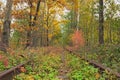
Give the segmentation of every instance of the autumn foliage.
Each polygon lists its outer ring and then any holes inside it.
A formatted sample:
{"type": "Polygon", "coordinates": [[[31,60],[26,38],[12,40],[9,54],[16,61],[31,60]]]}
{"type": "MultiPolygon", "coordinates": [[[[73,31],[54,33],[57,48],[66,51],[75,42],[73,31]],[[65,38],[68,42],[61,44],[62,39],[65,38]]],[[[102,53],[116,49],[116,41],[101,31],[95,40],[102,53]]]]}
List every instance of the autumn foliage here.
{"type": "Polygon", "coordinates": [[[9,64],[7,57],[6,60],[5,58],[3,62],[5,67],[7,67],[9,64]]]}
{"type": "Polygon", "coordinates": [[[76,51],[81,47],[83,47],[85,43],[83,35],[81,30],[79,30],[81,31],[77,30],[73,33],[72,38],[72,40],[71,38],[73,46],[67,46],[66,49],[71,52],[71,51],[74,52],[72,51],[76,51]]]}
{"type": "Polygon", "coordinates": [[[20,67],[20,71],[22,72],[26,72],[26,71],[25,67],[20,67]]]}
{"type": "Polygon", "coordinates": [[[0,60],[4,65],[6,68],[9,64],[8,58],[2,55],[0,55],[0,60]]]}
{"type": "Polygon", "coordinates": [[[85,42],[84,44],[84,40],[83,35],[81,29],[80,31],[78,30],[76,31],[75,31],[72,37],[72,42],[74,47],[80,47],[84,46],[85,42]]]}

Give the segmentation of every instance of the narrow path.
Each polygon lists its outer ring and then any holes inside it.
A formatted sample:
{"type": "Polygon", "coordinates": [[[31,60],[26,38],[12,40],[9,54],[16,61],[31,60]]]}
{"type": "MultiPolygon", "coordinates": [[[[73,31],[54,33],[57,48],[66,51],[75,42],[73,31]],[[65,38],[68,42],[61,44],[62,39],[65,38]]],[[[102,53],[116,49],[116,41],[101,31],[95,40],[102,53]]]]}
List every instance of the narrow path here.
{"type": "Polygon", "coordinates": [[[63,63],[60,68],[59,71],[58,79],[59,78],[61,80],[69,80],[67,74],[69,71],[70,70],[66,67],[67,66],[63,64],[65,63],[63,63]]]}
{"type": "Polygon", "coordinates": [[[66,55],[64,51],[63,51],[61,55],[61,62],[60,67],[58,71],[59,72],[58,77],[60,80],[69,80],[68,76],[66,75],[68,74],[70,69],[68,68],[66,62],[67,64],[66,55]]]}

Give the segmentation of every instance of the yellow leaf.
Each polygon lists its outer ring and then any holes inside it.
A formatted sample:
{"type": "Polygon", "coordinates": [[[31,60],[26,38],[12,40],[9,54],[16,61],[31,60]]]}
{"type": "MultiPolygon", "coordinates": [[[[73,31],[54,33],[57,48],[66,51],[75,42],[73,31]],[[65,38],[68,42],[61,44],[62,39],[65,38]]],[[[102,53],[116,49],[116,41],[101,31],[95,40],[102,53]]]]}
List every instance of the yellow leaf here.
{"type": "Polygon", "coordinates": [[[100,78],[100,74],[98,73],[97,72],[95,76],[97,80],[98,79],[100,78]]]}
{"type": "Polygon", "coordinates": [[[49,34],[48,37],[50,40],[52,38],[53,34],[49,34]]]}
{"type": "Polygon", "coordinates": [[[26,80],[34,80],[33,76],[29,75],[31,76],[26,77],[26,80]]]}

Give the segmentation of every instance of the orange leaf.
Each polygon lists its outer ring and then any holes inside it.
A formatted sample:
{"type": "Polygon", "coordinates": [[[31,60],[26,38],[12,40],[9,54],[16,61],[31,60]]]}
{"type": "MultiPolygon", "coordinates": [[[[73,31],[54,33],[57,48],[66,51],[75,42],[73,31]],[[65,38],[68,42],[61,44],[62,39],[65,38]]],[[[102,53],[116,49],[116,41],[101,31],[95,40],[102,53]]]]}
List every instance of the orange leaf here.
{"type": "Polygon", "coordinates": [[[22,72],[26,72],[26,69],[24,67],[20,67],[20,71],[22,72]]]}

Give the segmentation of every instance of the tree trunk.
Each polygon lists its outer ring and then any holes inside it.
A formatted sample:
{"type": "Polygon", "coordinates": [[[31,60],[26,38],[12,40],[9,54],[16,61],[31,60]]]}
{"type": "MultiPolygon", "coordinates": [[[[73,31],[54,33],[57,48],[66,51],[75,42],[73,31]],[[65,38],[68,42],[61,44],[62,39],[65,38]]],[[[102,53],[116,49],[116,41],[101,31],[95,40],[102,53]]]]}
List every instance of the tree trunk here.
{"type": "Polygon", "coordinates": [[[26,45],[24,49],[26,49],[29,45],[30,47],[31,41],[31,31],[27,31],[27,38],[26,45]]]}
{"type": "MultiPolygon", "coordinates": [[[[32,30],[28,30],[27,32],[27,36],[26,45],[24,49],[25,49],[30,46],[31,40],[31,31],[32,30]]],[[[32,21],[31,23],[32,19],[32,6],[33,8],[32,2],[28,2],[30,3],[30,11],[29,20],[30,18],[29,24],[29,28],[31,29],[31,27],[32,21]]]]}
{"type": "MultiPolygon", "coordinates": [[[[37,32],[35,31],[34,30],[32,34],[31,31],[28,31],[27,34],[27,43],[25,48],[29,47],[30,45],[34,47],[36,46],[37,41],[35,40],[39,40],[38,39],[35,33],[37,32]],[[35,36],[32,36],[33,38],[32,37],[31,39],[31,34],[35,36]],[[32,39],[34,40],[31,40],[32,39]],[[31,43],[32,43],[32,44],[31,45],[31,43]]],[[[35,15],[33,19],[34,22],[31,22],[32,20],[32,14],[31,16],[32,12],[31,14],[32,11],[31,10],[33,6],[31,1],[30,3],[30,23],[29,22],[30,30],[32,26],[33,27],[37,24],[35,22],[37,19],[38,14],[41,0],[38,0],[37,5],[36,11],[35,15]]]]}
{"type": "MultiPolygon", "coordinates": [[[[38,42],[37,44],[38,40],[37,31],[33,31],[32,36],[33,34],[32,47],[37,47],[38,42]]],[[[32,27],[34,27],[36,25],[35,20],[36,22],[39,10],[41,0],[38,0],[37,4],[36,13],[33,20],[34,22],[32,23],[32,27]]]]}
{"type": "Polygon", "coordinates": [[[99,44],[104,44],[104,26],[103,25],[104,21],[103,10],[104,12],[103,5],[103,0],[99,0],[99,44]]]}
{"type": "Polygon", "coordinates": [[[48,36],[49,32],[47,28],[46,33],[47,41],[46,46],[49,46],[49,40],[48,36]]]}
{"type": "Polygon", "coordinates": [[[111,24],[110,24],[109,28],[110,26],[109,31],[109,35],[110,41],[109,41],[111,45],[112,41],[112,35],[111,24]]]}
{"type": "Polygon", "coordinates": [[[12,8],[12,4],[13,0],[7,0],[5,13],[5,17],[3,25],[3,29],[2,38],[1,40],[3,44],[7,47],[9,47],[9,42],[10,28],[11,20],[10,20],[12,8]]]}

